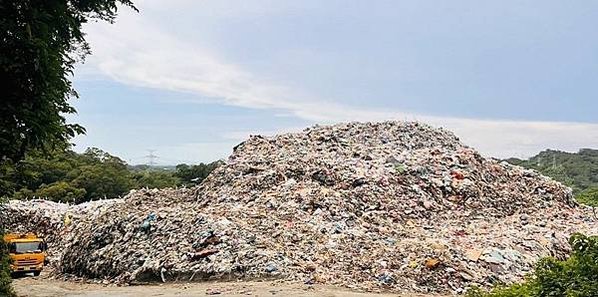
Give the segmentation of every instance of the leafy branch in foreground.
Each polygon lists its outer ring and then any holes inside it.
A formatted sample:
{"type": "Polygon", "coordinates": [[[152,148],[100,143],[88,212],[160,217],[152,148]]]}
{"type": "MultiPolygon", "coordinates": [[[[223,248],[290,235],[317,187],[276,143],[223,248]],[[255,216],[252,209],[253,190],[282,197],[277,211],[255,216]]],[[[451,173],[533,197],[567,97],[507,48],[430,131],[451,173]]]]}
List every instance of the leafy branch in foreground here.
{"type": "Polygon", "coordinates": [[[18,163],[30,149],[46,149],[62,145],[78,134],[84,133],[84,128],[80,125],[67,123],[65,115],[77,112],[68,100],[78,96],[71,83],[75,63],[82,60],[91,52],[82,29],[84,24],[91,20],[114,21],[119,4],[136,9],[130,0],[90,0],[86,1],[64,0],[20,0],[18,1],[2,1],[0,5],[0,14],[2,18],[0,26],[0,77],[3,83],[2,92],[2,104],[0,104],[0,163],[9,160],[18,163]]]}

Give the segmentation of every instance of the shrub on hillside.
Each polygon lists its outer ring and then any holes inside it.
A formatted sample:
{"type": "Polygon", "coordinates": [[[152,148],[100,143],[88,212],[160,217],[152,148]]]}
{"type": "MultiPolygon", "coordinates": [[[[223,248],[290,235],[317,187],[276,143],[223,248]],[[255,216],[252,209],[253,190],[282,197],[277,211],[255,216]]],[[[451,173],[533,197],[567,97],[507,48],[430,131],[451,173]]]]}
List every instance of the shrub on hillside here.
{"type": "Polygon", "coordinates": [[[584,204],[595,207],[598,207],[598,187],[593,187],[595,188],[590,188],[580,193],[576,196],[577,201],[584,204]]]}
{"type": "Polygon", "coordinates": [[[7,297],[15,296],[14,292],[11,286],[11,277],[9,267],[10,259],[8,255],[8,249],[3,239],[4,234],[3,230],[0,230],[0,296],[9,296],[7,297]]]}

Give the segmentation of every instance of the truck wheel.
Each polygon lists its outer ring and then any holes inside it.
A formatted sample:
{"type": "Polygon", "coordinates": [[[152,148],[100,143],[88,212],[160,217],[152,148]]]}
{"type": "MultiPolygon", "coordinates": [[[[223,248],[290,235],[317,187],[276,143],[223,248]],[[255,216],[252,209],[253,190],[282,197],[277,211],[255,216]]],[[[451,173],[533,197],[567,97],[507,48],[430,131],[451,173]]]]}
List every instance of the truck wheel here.
{"type": "Polygon", "coordinates": [[[35,276],[39,276],[41,272],[42,271],[34,271],[33,274],[35,276]]]}

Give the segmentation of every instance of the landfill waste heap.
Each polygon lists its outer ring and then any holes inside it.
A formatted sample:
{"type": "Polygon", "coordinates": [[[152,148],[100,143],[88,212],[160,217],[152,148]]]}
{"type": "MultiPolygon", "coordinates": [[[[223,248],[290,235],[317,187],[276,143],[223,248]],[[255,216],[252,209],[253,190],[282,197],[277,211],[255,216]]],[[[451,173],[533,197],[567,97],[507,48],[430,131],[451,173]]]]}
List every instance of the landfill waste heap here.
{"type": "MultiPolygon", "coordinates": [[[[189,189],[137,190],[118,200],[85,207],[77,212],[59,205],[51,215],[56,225],[46,232],[61,235],[52,237],[57,256],[56,271],[58,275],[94,279],[107,283],[140,283],[152,281],[198,281],[216,279],[278,278],[310,284],[319,283],[372,291],[461,293],[472,285],[484,286],[521,281],[541,256],[566,257],[569,251],[567,239],[574,231],[595,234],[598,229],[591,210],[576,203],[570,189],[536,172],[485,157],[463,144],[450,132],[419,123],[390,121],[377,123],[348,123],[308,128],[301,132],[268,137],[254,136],[235,147],[229,159],[197,187],[189,189]],[[68,211],[73,217],[68,225],[61,223],[68,211]]],[[[20,222],[9,222],[7,229],[16,228],[20,222]]]]}

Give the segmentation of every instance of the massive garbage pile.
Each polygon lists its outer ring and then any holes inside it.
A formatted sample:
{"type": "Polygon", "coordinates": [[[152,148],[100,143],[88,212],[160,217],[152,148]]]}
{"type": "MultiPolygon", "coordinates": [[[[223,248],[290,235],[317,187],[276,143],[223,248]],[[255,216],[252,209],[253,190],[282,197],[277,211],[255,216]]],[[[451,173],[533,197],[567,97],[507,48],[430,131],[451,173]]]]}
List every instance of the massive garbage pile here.
{"type": "MultiPolygon", "coordinates": [[[[568,251],[567,238],[573,232],[596,233],[597,225],[590,211],[574,202],[569,189],[535,172],[483,157],[474,150],[464,145],[450,132],[414,122],[384,122],[380,123],[350,123],[308,128],[302,132],[268,137],[254,136],[237,146],[226,164],[218,168],[198,187],[191,189],[142,190],[132,192],[122,200],[90,206],[79,212],[68,226],[60,226],[61,217],[52,221],[59,234],[54,245],[60,252],[59,273],[119,283],[277,277],[307,283],[321,283],[371,290],[459,293],[472,284],[487,286],[497,283],[519,281],[531,269],[538,258],[545,256],[565,257],[568,251]]],[[[69,209],[55,212],[64,216],[69,209]]]]}

